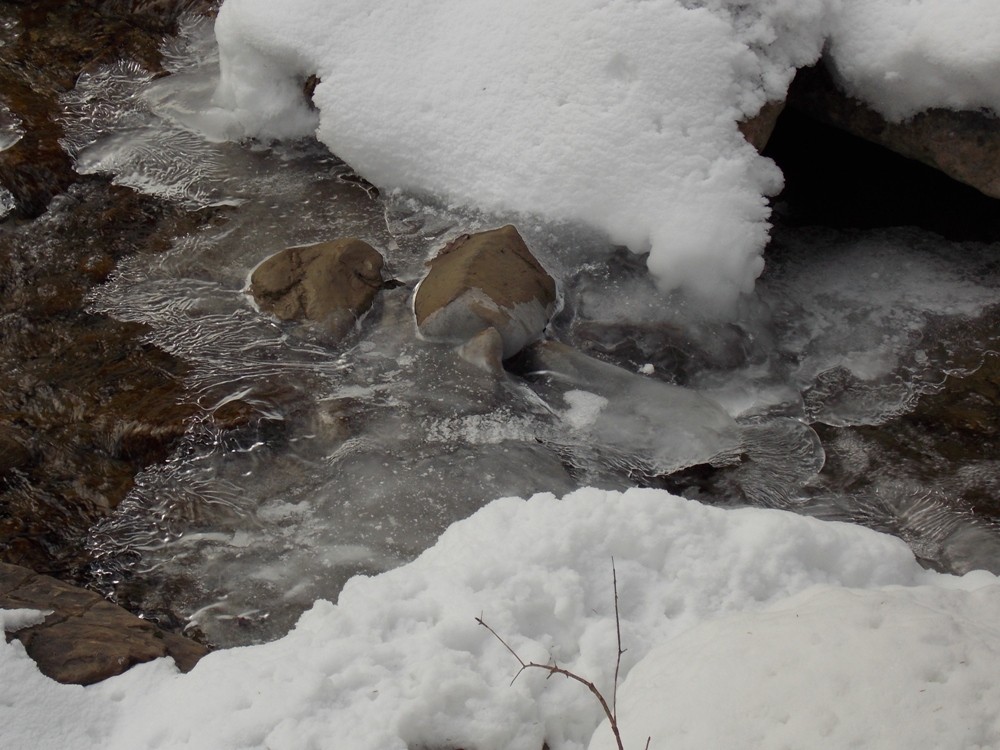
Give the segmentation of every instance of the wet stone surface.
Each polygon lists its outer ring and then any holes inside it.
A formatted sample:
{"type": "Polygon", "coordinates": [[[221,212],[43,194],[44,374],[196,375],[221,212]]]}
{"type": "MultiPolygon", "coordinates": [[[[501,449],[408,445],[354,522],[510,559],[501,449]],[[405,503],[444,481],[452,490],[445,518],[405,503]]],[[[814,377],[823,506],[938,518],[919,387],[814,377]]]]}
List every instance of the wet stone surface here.
{"type": "Polygon", "coordinates": [[[42,623],[6,634],[7,641],[18,639],[44,674],[62,683],[88,685],[123,672],[133,665],[161,657],[171,657],[182,671],[189,671],[209,649],[184,637],[161,631],[155,626],[106,601],[96,593],[77,588],[47,576],[39,575],[26,568],[0,563],[0,609],[37,609],[48,613],[42,623]]]}
{"type": "Polygon", "coordinates": [[[115,507],[130,489],[137,470],[163,459],[198,408],[186,400],[182,381],[187,368],[182,362],[143,341],[144,327],[85,312],[85,294],[92,285],[105,279],[119,258],[134,252],[156,252],[176,234],[190,228],[192,219],[153,200],[91,178],[60,197],[45,216],[33,221],[9,220],[0,226],[0,356],[7,365],[0,371],[0,442],[9,446],[0,470],[0,559],[56,574],[75,576],[84,562],[80,540],[92,523],[115,507]]]}

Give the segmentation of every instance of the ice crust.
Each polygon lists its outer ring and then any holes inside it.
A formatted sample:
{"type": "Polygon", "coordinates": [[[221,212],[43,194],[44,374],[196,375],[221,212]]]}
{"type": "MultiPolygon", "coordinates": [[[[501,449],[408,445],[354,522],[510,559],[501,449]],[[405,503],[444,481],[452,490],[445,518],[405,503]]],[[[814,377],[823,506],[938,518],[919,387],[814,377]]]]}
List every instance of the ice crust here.
{"type": "Polygon", "coordinates": [[[760,509],[722,510],[649,489],[615,493],[586,488],[559,499],[551,495],[497,500],[450,529],[415,562],[374,577],[354,577],[335,604],[319,601],[286,637],[270,644],[212,653],[186,676],[162,659],[86,689],[57,685],[40,676],[17,643],[0,646],[0,733],[7,747],[62,748],[122,748],[343,748],[484,747],[537,750],[545,740],[553,750],[587,747],[602,715],[594,699],[579,684],[529,671],[511,685],[517,664],[503,646],[474,621],[480,615],[526,659],[556,660],[610,692],[616,650],[611,558],[617,571],[623,645],[623,714],[640,734],[652,725],[673,748],[703,748],[700,734],[713,732],[720,746],[775,745],[846,747],[869,722],[878,721],[875,739],[905,732],[912,748],[993,746],[1000,738],[994,709],[1000,638],[995,626],[1000,600],[997,577],[982,572],[958,578],[922,570],[901,541],[857,527],[760,509]],[[744,673],[768,677],[749,714],[718,700],[719,689],[751,684],[744,673]],[[804,691],[800,655],[813,675],[830,675],[831,684],[804,691]],[[650,725],[642,703],[656,702],[669,718],[650,725]],[[851,731],[834,731],[822,742],[831,714],[845,718],[851,731]],[[688,723],[702,733],[685,739],[671,728],[688,723]],[[763,648],[745,648],[751,630],[763,648]],[[833,705],[815,706],[828,695],[833,705]]]}

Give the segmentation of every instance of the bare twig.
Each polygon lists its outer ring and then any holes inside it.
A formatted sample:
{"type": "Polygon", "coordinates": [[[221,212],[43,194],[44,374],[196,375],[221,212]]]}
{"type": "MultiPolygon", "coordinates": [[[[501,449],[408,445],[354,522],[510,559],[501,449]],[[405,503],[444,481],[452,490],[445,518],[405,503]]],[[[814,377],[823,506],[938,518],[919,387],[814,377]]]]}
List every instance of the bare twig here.
{"type": "Polygon", "coordinates": [[[622,647],[621,642],[621,634],[619,610],[619,600],[617,584],[617,576],[613,555],[612,557],[613,586],[616,632],[617,652],[613,686],[612,705],[612,716],[617,720],[617,691],[618,687],[621,658],[625,651],[622,647]]]}
{"type": "MultiPolygon", "coordinates": [[[[521,667],[511,681],[511,685],[523,671],[532,667],[549,672],[549,677],[559,674],[582,684],[595,696],[609,722],[616,741],[618,750],[624,750],[618,725],[616,712],[617,690],[621,658],[625,651],[621,646],[621,635],[616,571],[612,557],[614,597],[617,644],[617,650],[612,701],[611,706],[594,683],[575,673],[560,667],[553,661],[550,665],[531,661],[526,662],[520,656],[481,616],[475,618],[476,622],[488,630],[513,656],[521,667]]],[[[645,750],[649,750],[650,738],[648,737],[645,750]]]]}

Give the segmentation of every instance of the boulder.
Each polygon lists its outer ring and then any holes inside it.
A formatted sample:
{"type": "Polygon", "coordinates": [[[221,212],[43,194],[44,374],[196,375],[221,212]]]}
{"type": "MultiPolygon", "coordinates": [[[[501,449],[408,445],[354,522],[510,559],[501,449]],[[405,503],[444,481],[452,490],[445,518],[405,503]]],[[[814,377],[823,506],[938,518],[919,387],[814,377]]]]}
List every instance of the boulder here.
{"type": "Polygon", "coordinates": [[[288,248],[268,258],[253,271],[249,290],[260,308],[285,321],[310,321],[337,343],[352,330],[358,318],[370,308],[383,283],[381,273],[384,260],[379,252],[360,239],[348,238],[308,246],[288,248]]]}
{"type": "Polygon", "coordinates": [[[836,85],[827,69],[821,64],[813,68],[800,70],[789,92],[788,105],[818,120],[885,147],[901,155],[921,162],[993,198],[1000,198],[1000,121],[986,112],[930,109],[902,122],[889,122],[866,104],[843,93],[836,85]]]}
{"type": "Polygon", "coordinates": [[[462,358],[482,370],[498,377],[502,376],[504,372],[502,361],[504,348],[503,338],[495,328],[489,327],[479,333],[460,346],[459,353],[462,358]]]}
{"type": "Polygon", "coordinates": [[[502,356],[506,359],[517,353],[527,344],[540,337],[556,305],[556,284],[530,252],[515,227],[508,225],[497,229],[474,234],[463,234],[444,247],[428,265],[430,270],[420,283],[414,298],[414,312],[420,333],[429,339],[461,344],[490,328],[495,329],[502,341],[502,356]]]}
{"type": "Polygon", "coordinates": [[[92,592],[78,588],[19,566],[0,563],[0,609],[32,609],[50,612],[42,623],[6,634],[8,640],[18,639],[44,674],[61,683],[87,685],[121,673],[135,664],[170,655],[181,671],[188,671],[209,651],[206,647],[181,636],[165,632],[149,621],[141,619],[92,592]]]}
{"type": "Polygon", "coordinates": [[[745,139],[760,152],[764,150],[775,128],[778,118],[785,106],[785,100],[767,102],[755,116],[739,122],[738,127],[745,139]]]}

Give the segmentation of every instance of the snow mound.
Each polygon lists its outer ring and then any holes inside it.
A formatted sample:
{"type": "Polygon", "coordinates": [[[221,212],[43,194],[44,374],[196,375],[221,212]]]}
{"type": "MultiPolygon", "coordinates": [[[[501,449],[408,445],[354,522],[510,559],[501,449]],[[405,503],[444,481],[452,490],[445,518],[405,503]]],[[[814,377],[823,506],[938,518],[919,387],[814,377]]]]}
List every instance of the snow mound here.
{"type": "MultiPolygon", "coordinates": [[[[68,736],[76,748],[356,748],[484,747],[536,750],[546,741],[553,750],[586,747],[602,717],[594,698],[578,684],[529,670],[510,685],[517,666],[508,651],[474,620],[480,615],[526,659],[550,661],[583,674],[609,694],[614,675],[615,641],[612,557],[617,573],[624,647],[623,675],[644,673],[635,663],[676,643],[663,691],[704,697],[697,710],[709,715],[719,699],[720,670],[762,672],[772,662],[771,699],[752,730],[762,737],[797,737],[797,746],[810,746],[821,717],[801,717],[815,698],[802,684],[833,675],[837,715],[880,716],[879,732],[912,719],[897,709],[899,684],[916,693],[930,685],[947,718],[959,711],[990,738],[994,702],[978,700],[990,687],[979,678],[997,665],[997,577],[980,573],[957,578],[921,570],[902,541],[846,524],[826,523],[774,510],[712,508],[651,489],[616,493],[587,488],[558,499],[551,495],[498,500],[451,528],[417,561],[376,577],[351,579],[336,605],[319,601],[284,639],[269,644],[212,653],[187,675],[178,674],[167,660],[151,663],[87,689],[56,685],[39,676],[18,643],[0,647],[0,670],[17,678],[0,681],[0,719],[6,747],[64,748],[68,736]],[[882,673],[866,663],[896,632],[899,669],[882,673]],[[816,654],[806,671],[777,647],[816,654]],[[747,622],[771,651],[745,649],[747,622]],[[853,667],[865,675],[865,683],[841,684],[853,667]],[[908,624],[915,602],[922,603],[928,617],[908,624]],[[818,599],[787,599],[824,584],[818,599]],[[714,687],[703,686],[697,664],[703,660],[714,687]],[[881,618],[885,632],[873,641],[872,621],[881,618]],[[953,662],[966,658],[985,661],[961,669],[953,662]],[[800,718],[789,726],[778,721],[783,713],[800,718]],[[963,679],[940,682],[950,671],[963,679]],[[892,584],[924,588],[885,589],[892,584]]],[[[947,722],[909,748],[961,746],[971,724],[947,722]]],[[[745,746],[745,726],[732,720],[720,746],[745,746]]]]}
{"type": "Polygon", "coordinates": [[[899,121],[931,107],[966,109],[987,108],[1000,115],[1000,3],[989,0],[845,0],[842,11],[836,15],[831,35],[830,56],[841,84],[848,93],[866,101],[890,120],[899,121]]]}
{"type": "Polygon", "coordinates": [[[783,179],[771,161],[758,155],[739,134],[736,122],[754,115],[766,101],[783,98],[796,69],[815,62],[828,41],[831,60],[845,88],[894,120],[930,106],[1000,109],[1000,6],[993,0],[622,0],[512,0],[500,6],[490,0],[440,0],[402,4],[369,0],[290,0],[279,5],[265,0],[226,0],[217,21],[221,76],[212,107],[197,119],[218,138],[249,136],[284,138],[313,134],[382,190],[399,189],[489,211],[521,213],[583,223],[604,231],[612,241],[648,255],[648,266],[663,289],[685,287],[724,313],[762,270],[769,212],[766,198],[779,190],[783,179]],[[312,110],[302,94],[307,77],[318,76],[312,110]]]}
{"type": "Polygon", "coordinates": [[[820,52],[823,2],[768,4],[749,12],[688,6],[674,0],[554,0],[544,3],[516,0],[499,8],[494,2],[461,0],[409,4],[299,0],[277,5],[260,0],[227,0],[215,26],[221,52],[221,82],[215,101],[236,114],[248,134],[275,137],[312,133],[317,124],[300,95],[303,79],[314,73],[321,79],[312,99],[319,110],[317,135],[331,150],[380,187],[433,194],[460,204],[582,222],[604,229],[612,241],[650,254],[649,266],[665,288],[683,284],[724,305],[750,289],[761,268],[769,210],[763,197],[780,189],[780,173],[741,138],[735,123],[784,93],[796,67],[814,61],[820,52]]]}
{"type": "MultiPolygon", "coordinates": [[[[861,590],[817,587],[757,613],[732,616],[704,624],[654,649],[634,668],[619,694],[619,718],[625,746],[640,748],[650,736],[654,746],[679,750],[715,747],[906,748],[995,748],[1000,746],[1000,715],[982,709],[1000,699],[1000,687],[994,678],[1000,661],[1000,636],[995,625],[1000,617],[1000,592],[995,586],[971,592],[929,588],[861,590]]],[[[610,750],[615,747],[609,727],[598,729],[589,750],[610,750]]]]}

